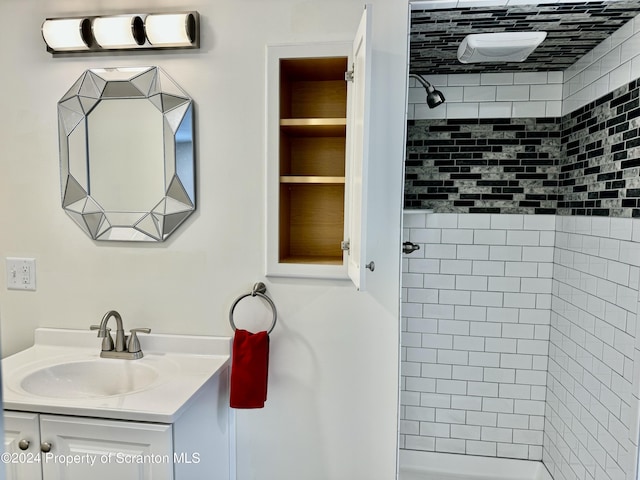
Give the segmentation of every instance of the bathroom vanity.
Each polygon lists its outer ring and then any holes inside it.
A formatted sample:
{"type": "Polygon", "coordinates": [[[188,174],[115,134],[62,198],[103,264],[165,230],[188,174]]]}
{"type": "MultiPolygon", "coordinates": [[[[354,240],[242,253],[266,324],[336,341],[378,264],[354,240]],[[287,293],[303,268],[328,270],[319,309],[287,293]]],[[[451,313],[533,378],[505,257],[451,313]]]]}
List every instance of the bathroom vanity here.
{"type": "Polygon", "coordinates": [[[144,335],[139,339],[145,356],[137,360],[100,358],[100,341],[93,332],[57,329],[36,329],[34,346],[3,360],[3,389],[5,413],[5,464],[8,479],[33,479],[98,480],[118,478],[137,479],[185,480],[199,478],[226,480],[235,478],[234,417],[228,406],[228,389],[230,365],[230,339],[226,337],[206,337],[175,335],[144,335]]]}

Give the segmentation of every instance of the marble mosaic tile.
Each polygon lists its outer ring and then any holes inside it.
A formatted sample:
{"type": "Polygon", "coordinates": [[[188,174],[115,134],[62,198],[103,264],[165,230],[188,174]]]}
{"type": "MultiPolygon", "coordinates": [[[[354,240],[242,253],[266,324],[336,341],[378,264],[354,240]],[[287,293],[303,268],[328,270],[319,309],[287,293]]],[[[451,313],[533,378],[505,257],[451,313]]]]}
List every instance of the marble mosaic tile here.
{"type": "Polygon", "coordinates": [[[638,191],[640,164],[640,82],[636,80],[563,117],[562,122],[562,159],[558,178],[560,187],[564,194],[564,199],[558,202],[558,213],[565,215],[592,215],[626,217],[640,217],[640,200],[637,196],[638,191]]]}
{"type": "Polygon", "coordinates": [[[405,207],[410,208],[427,208],[440,212],[473,213],[555,213],[558,197],[558,166],[560,158],[560,141],[559,118],[522,119],[512,119],[415,120],[409,122],[408,131],[405,194],[405,207]]]}

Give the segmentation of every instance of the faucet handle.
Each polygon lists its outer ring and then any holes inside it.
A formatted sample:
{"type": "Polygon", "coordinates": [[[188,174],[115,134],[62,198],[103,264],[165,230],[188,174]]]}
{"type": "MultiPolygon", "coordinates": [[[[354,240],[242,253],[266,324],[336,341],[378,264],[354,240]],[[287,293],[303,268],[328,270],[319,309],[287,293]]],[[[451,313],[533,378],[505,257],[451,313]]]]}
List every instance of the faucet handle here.
{"type": "Polygon", "coordinates": [[[140,344],[137,335],[138,332],[145,333],[151,333],[151,328],[135,328],[130,330],[130,333],[128,345],[128,352],[133,353],[140,352],[141,350],[140,344]]]}
{"type": "MultiPolygon", "coordinates": [[[[102,348],[101,346],[102,351],[112,351],[114,348],[114,344],[113,339],[111,335],[111,328],[106,327],[106,335],[102,340],[102,348]]],[[[98,325],[91,325],[89,330],[100,330],[100,326],[98,325]]]]}

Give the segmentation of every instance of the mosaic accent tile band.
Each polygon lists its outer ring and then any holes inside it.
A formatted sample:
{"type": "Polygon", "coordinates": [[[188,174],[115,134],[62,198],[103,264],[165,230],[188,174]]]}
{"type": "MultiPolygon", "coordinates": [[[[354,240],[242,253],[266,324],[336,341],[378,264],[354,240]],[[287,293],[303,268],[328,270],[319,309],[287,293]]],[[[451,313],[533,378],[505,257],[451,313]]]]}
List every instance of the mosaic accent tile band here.
{"type": "Polygon", "coordinates": [[[408,133],[405,187],[405,208],[433,209],[437,212],[478,213],[506,213],[555,214],[558,197],[558,167],[561,153],[559,118],[540,118],[534,119],[518,118],[514,119],[475,119],[419,120],[409,121],[408,133]]]}
{"type": "Polygon", "coordinates": [[[407,154],[405,176],[405,208],[432,209],[436,212],[465,213],[508,213],[640,217],[640,78],[563,117],[545,118],[414,120],[408,121],[407,154]]]}
{"type": "Polygon", "coordinates": [[[627,216],[640,217],[640,105],[639,100],[640,80],[636,80],[563,117],[561,138],[563,162],[559,174],[559,185],[565,193],[564,198],[558,202],[558,213],[565,215],[580,215],[627,216]]]}

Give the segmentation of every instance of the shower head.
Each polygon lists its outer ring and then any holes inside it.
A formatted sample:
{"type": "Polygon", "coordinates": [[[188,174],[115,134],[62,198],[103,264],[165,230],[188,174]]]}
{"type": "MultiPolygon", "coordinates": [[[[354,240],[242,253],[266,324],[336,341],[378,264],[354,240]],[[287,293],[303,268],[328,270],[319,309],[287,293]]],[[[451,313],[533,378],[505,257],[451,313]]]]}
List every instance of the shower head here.
{"type": "Polygon", "coordinates": [[[429,108],[434,108],[440,105],[445,102],[445,98],[442,92],[436,89],[427,81],[421,76],[417,74],[411,74],[408,76],[415,78],[425,89],[427,93],[426,99],[429,108]]]}

